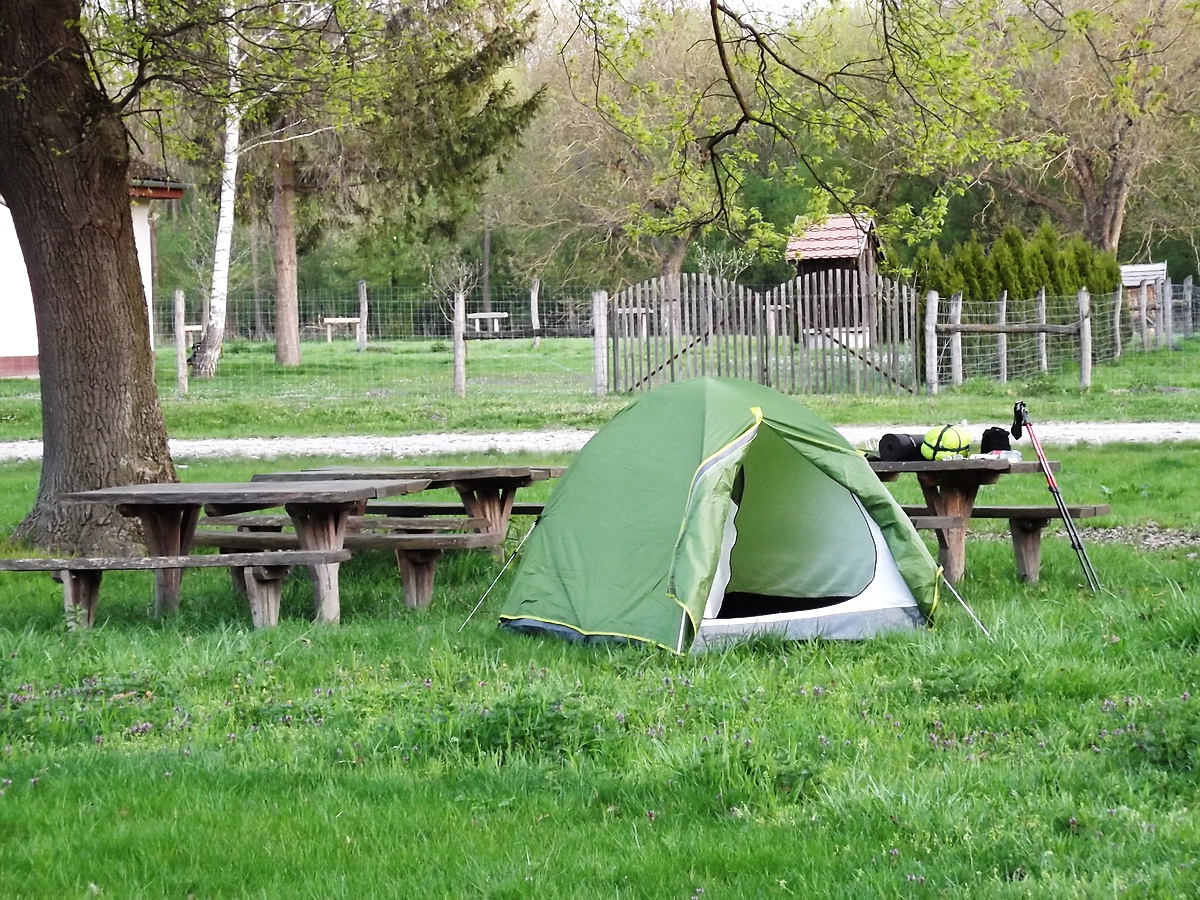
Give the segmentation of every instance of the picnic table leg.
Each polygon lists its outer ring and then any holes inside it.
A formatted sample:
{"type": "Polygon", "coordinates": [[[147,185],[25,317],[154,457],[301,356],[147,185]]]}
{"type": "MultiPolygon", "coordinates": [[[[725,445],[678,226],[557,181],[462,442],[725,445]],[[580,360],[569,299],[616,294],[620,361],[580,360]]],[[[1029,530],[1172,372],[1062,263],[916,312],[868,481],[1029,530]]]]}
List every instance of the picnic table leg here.
{"type": "MultiPolygon", "coordinates": [[[[128,505],[119,508],[124,515],[136,515],[142,523],[143,535],[149,554],[153,556],[183,556],[189,553],[200,511],[198,504],[181,505],[141,506],[128,505]]],[[[155,569],[155,615],[160,617],[177,612],[179,603],[180,587],[184,569],[155,569]]]]}
{"type": "MultiPolygon", "coordinates": [[[[293,522],[300,548],[306,550],[343,549],[346,530],[353,503],[348,503],[332,508],[326,505],[295,503],[284,506],[293,522]]],[[[315,621],[320,624],[336,624],[340,621],[339,562],[308,566],[313,585],[315,621]]]]}
{"type": "MultiPolygon", "coordinates": [[[[480,487],[472,489],[465,486],[458,486],[457,490],[469,516],[487,519],[486,533],[506,536],[515,496],[515,490],[509,489],[480,487]]],[[[496,552],[502,555],[504,549],[498,548],[496,552]]]]}
{"type": "Polygon", "coordinates": [[[1017,573],[1020,579],[1027,583],[1034,584],[1038,582],[1040,575],[1041,537],[1044,529],[1049,523],[1049,519],[1013,518],[1009,521],[1017,573]]]}
{"type": "Polygon", "coordinates": [[[254,628],[273,627],[278,624],[283,582],[289,573],[291,567],[284,565],[247,567],[243,575],[254,628]]]}
{"type": "Polygon", "coordinates": [[[401,582],[406,606],[410,609],[424,609],[431,605],[436,564],[444,552],[437,549],[426,550],[396,550],[396,556],[401,575],[401,582]]]}
{"type": "Polygon", "coordinates": [[[93,626],[103,570],[59,570],[51,573],[54,579],[62,584],[64,593],[64,604],[67,626],[70,631],[79,628],[89,628],[93,626]]]}
{"type": "Polygon", "coordinates": [[[958,517],[963,525],[936,530],[939,547],[939,560],[943,568],[943,575],[950,584],[958,583],[965,572],[965,550],[968,531],[968,525],[979,485],[962,484],[956,485],[933,484],[918,476],[925,499],[936,515],[958,517]]]}

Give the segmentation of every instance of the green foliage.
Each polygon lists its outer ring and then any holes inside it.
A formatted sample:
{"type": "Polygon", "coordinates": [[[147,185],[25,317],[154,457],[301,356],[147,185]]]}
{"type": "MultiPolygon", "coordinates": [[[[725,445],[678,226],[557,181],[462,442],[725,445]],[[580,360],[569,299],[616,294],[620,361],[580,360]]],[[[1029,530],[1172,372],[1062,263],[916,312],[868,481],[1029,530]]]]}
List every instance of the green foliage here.
{"type": "Polygon", "coordinates": [[[1078,234],[1063,238],[1056,235],[1051,225],[1044,221],[1030,240],[1014,226],[1006,227],[1000,237],[986,250],[976,237],[958,245],[943,259],[935,243],[928,244],[917,253],[916,276],[922,290],[934,290],[946,297],[961,289],[968,304],[994,301],[1001,291],[1007,291],[1010,303],[1027,301],[1044,287],[1048,296],[1071,298],[1084,286],[1093,294],[1110,294],[1120,282],[1120,269],[1114,254],[1096,249],[1078,234]]]}
{"type": "Polygon", "coordinates": [[[532,41],[535,15],[519,12],[508,2],[450,5],[426,18],[398,9],[387,23],[386,33],[395,51],[379,75],[386,91],[363,130],[368,137],[364,150],[370,174],[369,200],[372,218],[392,225],[394,239],[397,225],[401,233],[452,236],[467,217],[488,177],[516,148],[520,134],[538,111],[542,97],[540,89],[520,98],[512,80],[504,75],[532,41]]]}

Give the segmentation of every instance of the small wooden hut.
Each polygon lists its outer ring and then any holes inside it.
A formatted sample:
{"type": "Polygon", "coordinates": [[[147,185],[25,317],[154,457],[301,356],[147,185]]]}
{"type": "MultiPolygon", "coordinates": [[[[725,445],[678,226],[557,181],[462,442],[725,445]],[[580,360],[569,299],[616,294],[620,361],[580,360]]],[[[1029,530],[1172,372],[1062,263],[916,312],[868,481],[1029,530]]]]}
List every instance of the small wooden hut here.
{"type": "Polygon", "coordinates": [[[786,258],[795,271],[803,292],[813,294],[820,298],[814,311],[821,320],[817,327],[861,327],[872,308],[880,263],[883,257],[873,219],[862,215],[840,214],[831,216],[789,240],[786,250],[786,258]]]}

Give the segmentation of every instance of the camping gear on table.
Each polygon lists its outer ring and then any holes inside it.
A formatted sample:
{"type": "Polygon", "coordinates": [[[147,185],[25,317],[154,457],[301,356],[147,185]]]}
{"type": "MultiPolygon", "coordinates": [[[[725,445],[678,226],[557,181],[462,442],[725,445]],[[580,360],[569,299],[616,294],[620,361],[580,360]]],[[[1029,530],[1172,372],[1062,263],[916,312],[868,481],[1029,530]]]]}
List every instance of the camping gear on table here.
{"type": "Polygon", "coordinates": [[[1001,427],[990,427],[984,430],[981,440],[980,449],[981,454],[988,454],[997,451],[1008,451],[1012,450],[1009,438],[1009,432],[1001,427]]]}
{"type": "Polygon", "coordinates": [[[1089,588],[1093,591],[1099,591],[1101,586],[1096,572],[1084,547],[1077,527],[1063,499],[1040,442],[1035,434],[1025,402],[1018,401],[1014,406],[1014,418],[1011,430],[1013,438],[1020,439],[1023,430],[1027,432],[1060,514],[1063,520],[1072,546],[1076,553],[1084,572],[1089,588]]]}
{"type": "Polygon", "coordinates": [[[935,608],[939,568],[909,520],[860,454],[836,430],[794,400],[763,385],[706,376],[657,388],[635,400],[591,438],[554,488],[535,532],[531,535],[500,618],[502,627],[578,640],[626,640],[652,643],[680,653],[762,633],[797,638],[860,639],[884,632],[921,627],[935,608]]]}
{"type": "Polygon", "coordinates": [[[920,434],[902,434],[888,433],[880,436],[878,450],[880,460],[888,461],[913,461],[921,458],[920,448],[924,436],[920,434]]]}
{"type": "Polygon", "coordinates": [[[921,457],[927,460],[940,460],[962,458],[969,454],[972,437],[965,427],[948,424],[931,428],[923,437],[920,448],[921,457]]]}

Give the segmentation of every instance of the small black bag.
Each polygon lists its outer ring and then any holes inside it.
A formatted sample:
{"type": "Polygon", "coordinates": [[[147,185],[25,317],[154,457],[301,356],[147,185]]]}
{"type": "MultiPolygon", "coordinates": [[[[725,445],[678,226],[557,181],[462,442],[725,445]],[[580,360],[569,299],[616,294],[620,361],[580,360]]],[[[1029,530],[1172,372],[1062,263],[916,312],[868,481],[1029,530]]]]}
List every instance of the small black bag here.
{"type": "Polygon", "coordinates": [[[1009,433],[1006,429],[999,427],[989,427],[983,433],[981,443],[981,453],[986,454],[994,451],[1003,450],[1010,450],[1011,446],[1009,438],[1009,433]]]}

